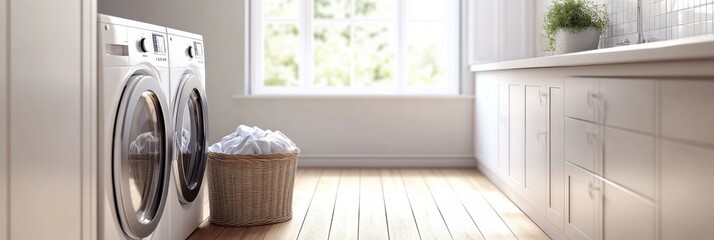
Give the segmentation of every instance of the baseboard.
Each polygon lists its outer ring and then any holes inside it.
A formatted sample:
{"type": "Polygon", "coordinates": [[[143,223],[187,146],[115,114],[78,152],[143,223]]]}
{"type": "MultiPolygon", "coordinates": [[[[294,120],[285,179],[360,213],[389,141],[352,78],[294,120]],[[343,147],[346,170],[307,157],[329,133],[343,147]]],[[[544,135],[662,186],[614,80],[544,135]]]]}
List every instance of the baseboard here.
{"type": "Polygon", "coordinates": [[[464,156],[456,155],[370,155],[300,155],[297,166],[302,167],[392,167],[476,167],[475,157],[467,155],[464,156]]]}
{"type": "Polygon", "coordinates": [[[511,188],[507,182],[502,179],[493,171],[481,162],[477,162],[478,168],[491,182],[495,185],[512,201],[537,225],[552,239],[559,240],[568,240],[567,236],[556,226],[549,221],[542,213],[532,206],[519,194],[520,192],[511,188]]]}

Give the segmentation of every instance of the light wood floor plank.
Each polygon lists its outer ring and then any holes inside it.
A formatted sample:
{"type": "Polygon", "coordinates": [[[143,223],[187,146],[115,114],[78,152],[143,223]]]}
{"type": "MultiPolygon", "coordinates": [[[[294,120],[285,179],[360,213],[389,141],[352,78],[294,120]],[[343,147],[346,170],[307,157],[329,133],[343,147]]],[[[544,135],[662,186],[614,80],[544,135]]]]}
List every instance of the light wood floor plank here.
{"type": "Polygon", "coordinates": [[[410,203],[400,174],[398,170],[390,169],[381,169],[381,175],[384,195],[384,199],[387,212],[387,216],[389,232],[389,236],[391,240],[407,240],[418,239],[420,238],[418,229],[412,212],[412,208],[410,203]]]}
{"type": "Polygon", "coordinates": [[[445,180],[438,170],[428,169],[430,170],[421,170],[421,173],[431,193],[450,232],[453,239],[458,240],[467,239],[480,240],[484,239],[479,229],[473,221],[464,207],[456,195],[452,190],[449,184],[445,180]]]}
{"type": "Polygon", "coordinates": [[[271,225],[239,228],[211,225],[209,220],[205,222],[187,239],[295,239],[299,237],[305,239],[450,239],[478,239],[483,236],[486,240],[507,239],[549,239],[547,235],[524,214],[520,209],[476,169],[321,169],[309,168],[297,170],[293,198],[293,220],[284,223],[271,225]]]}
{"type": "Polygon", "coordinates": [[[305,169],[301,176],[297,179],[294,187],[293,202],[293,216],[291,220],[283,223],[272,225],[269,231],[264,238],[269,240],[272,239],[278,240],[289,239],[296,239],[300,231],[304,219],[309,207],[318,182],[322,173],[322,169],[305,169]]]}
{"type": "Polygon", "coordinates": [[[421,239],[451,239],[451,236],[438,208],[419,170],[415,169],[404,169],[400,171],[405,185],[406,190],[419,231],[421,239]]]}
{"type": "Polygon", "coordinates": [[[360,186],[360,197],[359,220],[359,239],[368,239],[372,240],[381,239],[389,239],[388,229],[382,190],[380,172],[376,169],[361,169],[360,186]]]}
{"type": "Polygon", "coordinates": [[[224,229],[225,227],[210,224],[210,222],[209,221],[205,221],[186,239],[193,240],[203,240],[207,239],[209,240],[216,239],[221,233],[224,229]]]}
{"type": "Polygon", "coordinates": [[[334,212],[332,217],[332,221],[329,239],[340,240],[353,240],[358,239],[359,224],[360,188],[360,169],[343,169],[341,173],[340,180],[334,212]]]}
{"type": "Polygon", "coordinates": [[[323,172],[307,213],[302,226],[298,239],[304,240],[317,239],[328,239],[330,233],[330,229],[337,192],[340,180],[340,169],[325,169],[323,172]]]}
{"type": "Polygon", "coordinates": [[[467,177],[474,185],[489,203],[494,208],[518,239],[549,240],[550,238],[524,213],[506,196],[496,187],[477,170],[459,170],[468,172],[467,177]]]}
{"type": "Polygon", "coordinates": [[[256,226],[250,227],[246,233],[245,232],[243,240],[252,240],[263,239],[267,234],[271,227],[270,225],[264,225],[262,226],[256,226]]]}
{"type": "Polygon", "coordinates": [[[461,202],[464,206],[474,221],[481,231],[485,239],[490,240],[518,240],[498,214],[471,183],[467,180],[465,175],[456,171],[450,170],[441,170],[444,177],[449,183],[461,202]]]}
{"type": "Polygon", "coordinates": [[[249,228],[250,227],[225,227],[223,231],[215,238],[218,240],[230,240],[237,239],[235,240],[243,239],[249,228]]]}

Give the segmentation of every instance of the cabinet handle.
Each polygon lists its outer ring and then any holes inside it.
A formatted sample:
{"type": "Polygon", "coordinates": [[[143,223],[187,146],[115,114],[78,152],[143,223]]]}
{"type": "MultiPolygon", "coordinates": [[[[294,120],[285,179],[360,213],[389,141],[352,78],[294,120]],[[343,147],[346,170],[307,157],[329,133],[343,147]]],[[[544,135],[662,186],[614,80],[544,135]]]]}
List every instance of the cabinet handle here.
{"type": "Polygon", "coordinates": [[[589,107],[593,107],[594,105],[594,101],[595,99],[599,99],[600,96],[596,93],[592,92],[593,91],[588,90],[586,94],[587,94],[586,99],[587,97],[587,103],[589,107]]]}
{"type": "Polygon", "coordinates": [[[546,131],[541,131],[540,129],[538,130],[537,131],[537,139],[539,143],[543,142],[544,139],[542,138],[546,138],[548,134],[546,131]]]}
{"type": "Polygon", "coordinates": [[[586,140],[589,145],[594,145],[595,141],[598,139],[598,135],[596,133],[590,132],[588,131],[586,134],[586,140]]]}
{"type": "Polygon", "coordinates": [[[589,191],[589,196],[592,200],[594,198],[593,193],[593,191],[600,191],[600,188],[595,186],[594,185],[592,181],[590,181],[588,185],[589,191]]]}
{"type": "Polygon", "coordinates": [[[540,105],[543,106],[545,101],[546,102],[547,102],[548,94],[547,92],[543,92],[542,90],[539,90],[539,97],[540,105]]]}

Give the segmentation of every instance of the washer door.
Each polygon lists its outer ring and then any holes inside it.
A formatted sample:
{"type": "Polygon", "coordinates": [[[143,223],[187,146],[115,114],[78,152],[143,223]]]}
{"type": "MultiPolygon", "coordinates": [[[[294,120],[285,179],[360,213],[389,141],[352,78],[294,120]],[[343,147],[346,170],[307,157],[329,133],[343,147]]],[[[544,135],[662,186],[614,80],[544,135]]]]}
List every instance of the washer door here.
{"type": "Polygon", "coordinates": [[[198,196],[202,183],[207,161],[207,134],[208,130],[207,121],[207,104],[203,87],[200,76],[191,71],[187,71],[182,78],[178,86],[175,102],[174,112],[175,116],[174,155],[176,162],[174,165],[174,172],[180,201],[184,203],[192,202],[198,196]]]}
{"type": "Polygon", "coordinates": [[[130,77],[124,90],[117,113],[115,126],[112,165],[115,198],[119,222],[125,234],[130,238],[139,239],[150,236],[157,227],[163,213],[167,197],[170,175],[171,154],[168,133],[170,132],[165,109],[166,100],[158,80],[149,75],[137,74],[130,77]]]}

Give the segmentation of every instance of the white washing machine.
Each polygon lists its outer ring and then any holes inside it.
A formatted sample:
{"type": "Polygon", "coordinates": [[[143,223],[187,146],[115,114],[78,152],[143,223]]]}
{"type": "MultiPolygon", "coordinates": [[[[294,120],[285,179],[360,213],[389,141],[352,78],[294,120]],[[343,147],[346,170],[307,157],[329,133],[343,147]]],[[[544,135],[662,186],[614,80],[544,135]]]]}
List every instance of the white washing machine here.
{"type": "Polygon", "coordinates": [[[164,211],[167,202],[170,183],[172,152],[171,108],[168,99],[169,75],[167,45],[168,40],[164,27],[103,15],[98,16],[98,122],[98,164],[97,233],[98,239],[108,240],[121,239],[168,239],[168,211],[164,211]]]}
{"type": "Polygon", "coordinates": [[[207,158],[208,138],[207,103],[205,91],[205,62],[202,36],[168,28],[169,48],[170,81],[171,91],[170,102],[173,107],[174,149],[173,174],[171,176],[173,184],[169,191],[168,207],[170,212],[170,234],[169,239],[175,240],[187,238],[204,220],[203,206],[204,202],[204,192],[207,188],[203,184],[207,158]]]}

